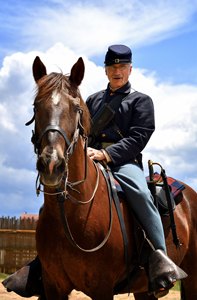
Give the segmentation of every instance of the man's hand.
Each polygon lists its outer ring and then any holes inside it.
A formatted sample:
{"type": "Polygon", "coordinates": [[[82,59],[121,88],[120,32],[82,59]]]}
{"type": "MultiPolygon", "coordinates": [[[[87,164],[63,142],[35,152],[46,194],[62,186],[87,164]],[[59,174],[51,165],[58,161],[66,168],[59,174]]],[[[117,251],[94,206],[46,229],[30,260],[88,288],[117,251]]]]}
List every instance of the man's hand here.
{"type": "Polygon", "coordinates": [[[104,154],[101,150],[97,150],[93,148],[89,147],[87,149],[87,153],[90,158],[94,160],[101,161],[99,160],[103,160],[105,159],[105,155],[104,154]]]}

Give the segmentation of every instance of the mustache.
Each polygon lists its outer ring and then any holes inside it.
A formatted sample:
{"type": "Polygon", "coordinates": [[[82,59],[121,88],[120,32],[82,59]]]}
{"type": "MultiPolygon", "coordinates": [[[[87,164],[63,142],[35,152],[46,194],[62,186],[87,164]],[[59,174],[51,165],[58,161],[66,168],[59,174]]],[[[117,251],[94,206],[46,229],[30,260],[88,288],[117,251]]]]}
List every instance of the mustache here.
{"type": "Polygon", "coordinates": [[[117,78],[119,79],[123,79],[123,75],[112,75],[111,79],[112,78],[118,79],[117,78]]]}

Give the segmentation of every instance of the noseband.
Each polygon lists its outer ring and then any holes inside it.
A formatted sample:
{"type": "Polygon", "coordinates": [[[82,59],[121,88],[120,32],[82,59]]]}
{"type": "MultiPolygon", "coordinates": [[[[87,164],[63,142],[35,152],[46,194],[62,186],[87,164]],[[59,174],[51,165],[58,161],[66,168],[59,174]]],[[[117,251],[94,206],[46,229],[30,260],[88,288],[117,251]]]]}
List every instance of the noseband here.
{"type": "Polygon", "coordinates": [[[60,126],[56,125],[50,125],[46,127],[41,133],[37,141],[36,142],[37,145],[39,145],[42,139],[42,138],[46,132],[51,131],[57,131],[63,136],[66,143],[68,147],[70,146],[70,142],[65,132],[60,126]]]}

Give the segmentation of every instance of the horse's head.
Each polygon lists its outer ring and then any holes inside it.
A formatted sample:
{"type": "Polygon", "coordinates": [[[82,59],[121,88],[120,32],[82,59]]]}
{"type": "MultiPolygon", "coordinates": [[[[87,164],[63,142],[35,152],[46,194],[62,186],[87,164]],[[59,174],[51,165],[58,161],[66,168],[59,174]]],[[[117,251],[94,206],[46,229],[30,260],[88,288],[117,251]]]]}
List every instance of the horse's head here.
{"type": "Polygon", "coordinates": [[[70,76],[64,76],[63,74],[53,73],[47,75],[45,66],[41,61],[39,57],[36,57],[33,64],[33,75],[37,85],[37,90],[34,105],[35,131],[32,137],[32,142],[34,143],[35,151],[38,155],[37,168],[40,178],[42,184],[49,187],[57,187],[60,185],[65,172],[68,158],[74,149],[76,144],[79,131],[84,127],[86,132],[89,121],[89,116],[87,108],[82,99],[78,90],[78,88],[84,76],[84,64],[82,58],[79,58],[76,64],[72,67],[70,76]],[[82,122],[84,126],[80,126],[82,122]]]}

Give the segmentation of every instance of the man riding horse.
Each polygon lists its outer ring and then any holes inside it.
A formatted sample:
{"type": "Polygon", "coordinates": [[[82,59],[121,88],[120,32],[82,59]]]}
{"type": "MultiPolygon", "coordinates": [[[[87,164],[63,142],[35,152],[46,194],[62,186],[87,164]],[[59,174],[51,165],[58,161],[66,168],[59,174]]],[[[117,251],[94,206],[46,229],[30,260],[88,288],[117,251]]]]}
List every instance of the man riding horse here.
{"type": "MultiPolygon", "coordinates": [[[[150,97],[134,90],[128,80],[132,70],[132,55],[131,51],[127,46],[121,45],[114,45],[109,47],[105,57],[105,72],[109,80],[107,89],[98,92],[90,96],[86,102],[93,120],[89,140],[88,154],[91,159],[98,161],[105,161],[110,167],[116,179],[120,184],[126,195],[129,204],[147,235],[153,246],[154,250],[151,254],[151,262],[157,261],[156,268],[156,277],[153,273],[152,282],[149,282],[149,288],[157,298],[164,296],[176,281],[188,276],[168,258],[166,248],[162,222],[158,210],[154,204],[154,200],[148,188],[142,169],[142,157],[141,152],[146,145],[155,129],[153,103],[150,97]],[[160,283],[161,279],[166,282],[164,285],[160,283]]],[[[5,284],[7,288],[27,297],[42,294],[41,267],[38,257],[9,278],[5,284]]],[[[151,268],[147,268],[148,273],[151,268]]]]}
{"type": "MultiPolygon", "coordinates": [[[[88,155],[94,160],[100,161],[105,160],[110,166],[114,176],[124,190],[128,202],[153,245],[155,249],[155,258],[158,253],[162,260],[162,266],[160,275],[165,277],[165,273],[171,271],[168,276],[172,277],[171,284],[178,279],[174,278],[174,272],[179,272],[176,265],[171,262],[169,268],[169,259],[166,254],[167,254],[162,223],[158,210],[154,204],[154,200],[149,190],[144,176],[142,162],[142,156],[141,152],[148,142],[155,129],[154,114],[154,109],[152,99],[146,95],[134,90],[128,80],[132,70],[132,52],[126,45],[113,45],[109,47],[105,57],[105,72],[108,78],[109,82],[106,90],[102,90],[90,96],[86,102],[92,118],[94,117],[105,103],[109,105],[115,101],[119,104],[114,109],[115,113],[112,121],[107,124],[99,133],[93,134],[92,146],[88,148],[88,155]]],[[[165,293],[157,291],[154,296],[165,293]]]]}

